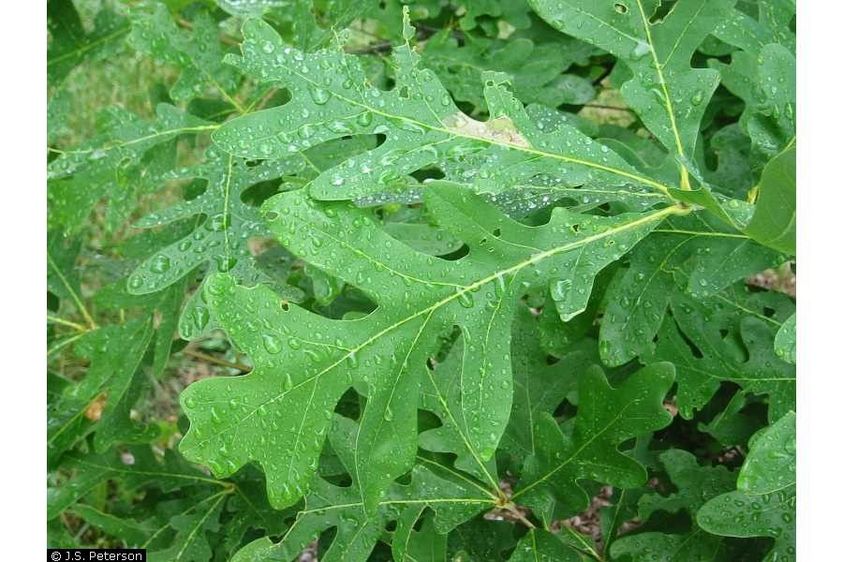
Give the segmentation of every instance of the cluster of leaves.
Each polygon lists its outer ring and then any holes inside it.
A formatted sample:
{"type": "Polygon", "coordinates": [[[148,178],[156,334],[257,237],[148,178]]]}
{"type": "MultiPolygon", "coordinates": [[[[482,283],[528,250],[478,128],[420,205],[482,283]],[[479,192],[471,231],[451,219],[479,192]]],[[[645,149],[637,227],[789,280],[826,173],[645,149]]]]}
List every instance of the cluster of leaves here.
{"type": "Polygon", "coordinates": [[[151,561],[294,560],[309,547],[326,561],[794,560],[795,497],[795,304],[792,296],[746,284],[750,275],[795,264],[795,0],[175,0],[131,3],[49,0],[48,525],[51,546],[137,546],[149,549],[151,561]],[[612,493],[589,534],[574,519],[606,485],[612,493]]]}

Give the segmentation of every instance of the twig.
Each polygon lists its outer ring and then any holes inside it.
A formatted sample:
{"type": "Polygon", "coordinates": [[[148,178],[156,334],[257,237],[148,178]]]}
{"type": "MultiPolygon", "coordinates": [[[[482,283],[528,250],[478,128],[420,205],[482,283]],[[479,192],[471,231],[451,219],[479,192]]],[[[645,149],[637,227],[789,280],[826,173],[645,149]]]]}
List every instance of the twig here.
{"type": "Polygon", "coordinates": [[[604,109],[608,110],[621,111],[631,113],[635,113],[631,109],[623,107],[614,106],[599,104],[594,104],[588,103],[583,105],[583,107],[588,108],[604,109]]]}
{"type": "Polygon", "coordinates": [[[238,363],[233,363],[204,353],[188,347],[181,351],[186,355],[211,363],[230,368],[239,370],[243,372],[248,372],[252,370],[251,367],[238,363]]]}

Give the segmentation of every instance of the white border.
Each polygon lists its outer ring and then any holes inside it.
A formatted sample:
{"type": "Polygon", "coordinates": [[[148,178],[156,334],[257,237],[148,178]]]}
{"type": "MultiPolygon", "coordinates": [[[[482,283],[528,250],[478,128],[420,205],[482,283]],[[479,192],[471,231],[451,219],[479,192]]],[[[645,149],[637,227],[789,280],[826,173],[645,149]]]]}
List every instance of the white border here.
{"type": "Polygon", "coordinates": [[[798,293],[797,434],[797,554],[803,561],[830,560],[840,556],[840,532],[841,482],[843,475],[840,428],[843,423],[843,343],[839,339],[842,329],[841,300],[843,296],[843,279],[841,275],[843,206],[842,186],[843,109],[840,105],[841,79],[843,8],[839,2],[800,0],[797,19],[798,155],[797,225],[798,233],[797,289],[798,293]]]}
{"type": "Polygon", "coordinates": [[[5,6],[6,24],[0,38],[2,81],[0,107],[4,113],[0,130],[0,174],[2,189],[0,196],[0,264],[1,294],[0,338],[2,390],[0,396],[1,459],[3,495],[0,523],[3,538],[0,544],[0,559],[12,561],[43,560],[46,552],[46,416],[46,339],[45,335],[46,287],[46,45],[46,1],[19,2],[5,6]]]}
{"type": "MultiPolygon", "coordinates": [[[[839,516],[843,470],[841,427],[843,420],[843,343],[836,337],[843,331],[841,262],[843,254],[843,107],[841,82],[843,7],[839,2],[800,0],[798,19],[798,215],[798,308],[798,555],[804,561],[825,560],[841,550],[839,516]]],[[[20,2],[7,7],[7,24],[2,35],[3,79],[2,96],[3,126],[0,134],[3,188],[0,225],[2,288],[1,328],[3,390],[0,409],[4,503],[0,525],[4,534],[0,558],[14,561],[42,560],[46,543],[45,518],[45,338],[44,334],[46,219],[45,161],[46,131],[46,5],[42,2],[20,2]]]]}

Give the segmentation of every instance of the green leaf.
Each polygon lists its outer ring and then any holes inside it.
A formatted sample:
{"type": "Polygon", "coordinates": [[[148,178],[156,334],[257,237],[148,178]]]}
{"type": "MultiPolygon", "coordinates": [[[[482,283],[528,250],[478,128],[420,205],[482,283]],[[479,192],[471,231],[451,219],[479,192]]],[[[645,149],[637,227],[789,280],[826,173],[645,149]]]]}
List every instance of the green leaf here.
{"type": "Polygon", "coordinates": [[[434,219],[473,248],[466,258],[449,262],[413,251],[374,227],[367,213],[344,204],[316,204],[300,192],[284,193],[265,203],[264,212],[271,229],[287,247],[316,266],[361,289],[382,305],[375,313],[358,320],[330,320],[291,305],[279,306],[279,298],[266,288],[237,288],[230,276],[219,276],[207,287],[207,298],[229,336],[252,358],[256,369],[244,378],[206,380],[190,387],[182,396],[182,404],[193,425],[180,446],[187,457],[209,465],[216,474],[230,474],[248,461],[257,461],[267,473],[269,494],[275,506],[288,506],[301,496],[311,478],[334,404],[352,384],[368,398],[356,451],[356,474],[367,506],[372,505],[393,478],[411,468],[416,448],[415,412],[426,358],[435,353],[436,338],[458,324],[465,342],[462,370],[461,407],[467,430],[466,441],[484,462],[492,456],[509,415],[512,392],[508,337],[513,304],[526,283],[583,288],[560,296],[560,308],[571,316],[584,308],[593,277],[603,267],[620,256],[675,209],[669,208],[647,214],[604,218],[556,210],[549,224],[530,228],[509,219],[474,196],[443,183],[429,185],[425,201],[434,219]],[[243,312],[259,317],[244,323],[243,312]]]}
{"type": "Polygon", "coordinates": [[[671,217],[631,253],[629,269],[617,271],[605,297],[605,311],[600,329],[600,352],[602,361],[609,366],[621,365],[646,352],[649,348],[663,321],[670,300],[687,293],[696,298],[710,297],[724,290],[736,281],[756,272],[778,264],[783,260],[776,252],[764,248],[710,215],[700,213],[685,217],[671,217]]]}
{"type": "Polygon", "coordinates": [[[720,561],[724,562],[729,559],[721,555],[722,539],[696,529],[686,534],[670,534],[655,532],[646,532],[624,537],[614,543],[610,551],[613,559],[619,562],[665,562],[683,560],[693,560],[720,561]]]}
{"type": "Polygon", "coordinates": [[[133,446],[121,451],[115,449],[101,454],[72,454],[67,456],[62,464],[62,470],[69,471],[72,475],[64,485],[48,489],[48,520],[56,517],[88,495],[94,488],[111,479],[119,480],[121,488],[130,491],[152,487],[167,492],[184,489],[191,486],[198,486],[205,491],[219,487],[226,487],[226,483],[212,479],[171,451],[166,454],[163,459],[158,459],[149,446],[133,446]]]}
{"type": "Polygon", "coordinates": [[[603,1],[584,3],[570,1],[531,0],[532,7],[546,21],[558,29],[608,51],[628,65],[635,77],[621,86],[621,93],[647,127],[678,161],[678,181],[683,189],[690,189],[687,159],[693,155],[703,113],[719,81],[718,72],[708,69],[691,68],[690,59],[697,47],[724,18],[735,0],[678,0],[667,14],[654,23],[654,12],[659,3],[645,0],[603,1]]]}
{"type": "Polygon", "coordinates": [[[677,492],[667,496],[652,494],[644,495],[639,501],[639,514],[643,520],[648,520],[654,511],[659,510],[675,513],[679,510],[685,510],[694,513],[708,500],[734,487],[738,477],[723,466],[699,466],[694,455],[686,451],[678,449],[672,449],[662,453],[659,458],[677,492]]]}
{"type": "Polygon", "coordinates": [[[756,5],[741,3],[714,29],[714,36],[740,49],[730,54],[730,61],[728,65],[716,60],[710,60],[709,65],[720,70],[724,86],[744,101],[746,106],[740,118],[740,124],[752,140],[753,147],[765,160],[783,151],[795,136],[796,73],[795,36],[791,28],[795,17],[796,9],[795,0],[769,0],[756,5]]]}
{"type": "Polygon", "coordinates": [[[516,545],[516,541],[513,536],[514,525],[506,521],[487,520],[482,518],[476,518],[454,530],[449,537],[449,555],[452,560],[464,560],[468,562],[503,562],[507,560],[509,554],[516,545]]]}
{"type": "MultiPolygon", "coordinates": [[[[699,466],[694,454],[678,449],[672,449],[662,453],[659,458],[677,492],[667,496],[646,493],[638,502],[640,519],[647,522],[654,512],[660,510],[673,513],[683,510],[693,516],[708,500],[733,488],[737,479],[736,475],[724,467],[699,466]]],[[[612,556],[621,560],[628,556],[633,560],[704,560],[715,559],[722,548],[722,539],[708,534],[695,525],[688,533],[680,534],[657,532],[644,532],[622,537],[613,544],[610,551],[612,556]]]]}
{"type": "MultiPolygon", "coordinates": [[[[367,511],[362,500],[364,495],[355,478],[355,447],[361,427],[350,419],[337,416],[334,420],[334,430],[331,434],[331,444],[354,482],[348,487],[337,486],[319,478],[315,478],[294,521],[278,543],[274,543],[267,537],[252,542],[237,553],[233,562],[272,560],[293,560],[305,547],[322,533],[335,526],[337,533],[326,552],[319,557],[325,560],[365,560],[383,533],[387,522],[397,520],[395,538],[402,536],[405,541],[409,540],[413,526],[426,508],[434,510],[433,529],[436,534],[443,535],[483,510],[494,506],[495,500],[484,489],[463,476],[462,480],[444,476],[436,465],[417,465],[412,471],[409,484],[393,484],[385,496],[376,503],[374,511],[367,511]]],[[[396,560],[410,560],[407,543],[393,541],[392,547],[396,560]]]]}
{"type": "Polygon", "coordinates": [[[758,199],[752,219],[745,232],[754,239],[765,245],[789,255],[795,255],[796,251],[796,147],[794,143],[771,160],[765,167],[758,185],[758,199]]]}
{"type": "Polygon", "coordinates": [[[107,8],[98,11],[95,20],[95,29],[90,32],[86,31],[72,0],[47,0],[47,26],[50,36],[47,58],[47,69],[48,83],[51,87],[60,85],[74,68],[86,61],[99,59],[113,53],[122,43],[129,30],[128,22],[107,8]]]}
{"type": "Polygon", "coordinates": [[[422,378],[420,408],[434,413],[440,419],[442,426],[424,431],[419,436],[419,446],[428,451],[440,453],[452,453],[458,456],[453,466],[493,485],[499,480],[494,459],[483,459],[479,451],[475,450],[469,437],[471,433],[462,403],[464,393],[462,372],[464,358],[468,352],[464,345],[464,338],[460,337],[453,345],[444,361],[437,365],[435,369],[426,369],[426,376],[422,378]]]}
{"type": "Polygon", "coordinates": [[[420,57],[406,44],[395,48],[396,88],[386,92],[370,85],[359,59],[336,48],[306,53],[284,43],[269,25],[252,19],[244,25],[243,57],[227,57],[245,73],[286,88],[293,98],[285,105],[252,113],[227,122],[214,136],[214,141],[224,150],[245,158],[279,158],[349,135],[384,134],[386,139],[380,146],[322,172],[310,185],[309,192],[320,200],[356,199],[407,188],[403,177],[415,171],[436,166],[451,180],[471,183],[478,192],[501,192],[532,179],[538,185],[586,186],[606,191],[621,186],[664,195],[667,185],[643,175],[607,147],[600,145],[569,124],[532,120],[504,84],[505,76],[495,73],[485,75],[485,95],[491,116],[487,122],[475,121],[458,110],[447,90],[430,70],[420,68],[420,57]]]}
{"type": "Polygon", "coordinates": [[[161,104],[156,108],[156,120],[147,123],[127,111],[114,109],[106,114],[101,134],[72,150],[54,150],[60,155],[48,165],[48,195],[49,207],[48,224],[70,232],[79,231],[88,224],[87,220],[95,204],[106,196],[109,201],[109,226],[114,230],[124,223],[136,206],[136,198],[142,193],[160,189],[163,174],[174,165],[175,146],[172,142],[179,136],[213,130],[216,126],[188,114],[173,106],[161,104]]]}
{"type": "Polygon", "coordinates": [[[616,388],[611,387],[599,368],[588,369],[580,378],[578,409],[572,424],[558,425],[555,419],[545,412],[536,419],[537,454],[527,459],[523,476],[512,499],[527,505],[538,511],[545,521],[574,514],[588,505],[589,497],[577,482],[585,478],[626,488],[640,486],[646,481],[646,472],[643,466],[617,449],[619,444],[633,437],[662,428],[670,423],[672,417],[663,409],[662,402],[674,379],[674,367],[668,363],[657,363],[638,371],[616,388]]]}
{"type": "Polygon", "coordinates": [[[775,336],[774,345],[776,353],[781,359],[789,363],[795,363],[796,357],[796,315],[792,314],[781,326],[775,336]]]}
{"type": "Polygon", "coordinates": [[[164,4],[153,4],[136,8],[131,12],[132,28],[129,42],[135,49],[156,59],[179,67],[182,73],[170,90],[171,98],[179,103],[204,95],[208,89],[215,90],[219,95],[240,112],[244,109],[233,96],[240,78],[236,71],[222,62],[224,51],[218,37],[218,27],[208,14],[199,11],[188,24],[190,29],[180,29],[164,4]]]}
{"type": "Polygon", "coordinates": [[[671,304],[672,318],[663,324],[655,350],[648,360],[669,361],[676,365],[678,390],[677,403],[680,415],[688,419],[692,418],[694,410],[706,405],[723,382],[730,381],[739,384],[744,391],[768,396],[770,420],[777,419],[795,407],[795,367],[781,360],[773,353],[773,326],[779,323],[760,314],[736,315],[734,305],[718,298],[700,302],[684,296],[674,297],[671,304]]]}
{"type": "Polygon", "coordinates": [[[137,547],[145,542],[154,533],[155,529],[150,521],[139,522],[117,517],[111,514],[105,513],[89,505],[83,504],[77,504],[70,509],[70,513],[81,518],[87,523],[111,536],[120,538],[127,547],[137,547]]]}
{"type": "MultiPolygon", "coordinates": [[[[47,250],[47,285],[48,291],[59,298],[59,308],[63,302],[70,302],[77,313],[81,315],[90,328],[96,325],[85,305],[82,296],[79,278],[79,273],[75,266],[80,251],[81,239],[65,237],[55,232],[49,232],[47,250]]],[[[81,334],[75,334],[75,338],[81,337],[81,334]]]]}
{"type": "Polygon", "coordinates": [[[482,25],[482,21],[487,18],[500,19],[517,28],[528,27],[531,22],[527,14],[527,3],[523,0],[512,0],[504,3],[487,0],[473,0],[465,4],[465,14],[459,23],[462,29],[470,30],[482,25]]]}
{"type": "Polygon", "coordinates": [[[224,501],[227,496],[227,492],[221,492],[190,507],[187,512],[174,516],[169,522],[169,526],[176,531],[176,535],[171,544],[165,549],[151,551],[148,558],[152,562],[204,562],[210,559],[213,554],[212,546],[207,541],[206,534],[218,531],[220,527],[219,521],[224,501]]]}
{"type": "MultiPolygon", "coordinates": [[[[250,283],[261,281],[270,282],[271,278],[260,270],[248,246],[249,239],[269,235],[256,208],[243,201],[243,194],[249,187],[262,182],[280,180],[282,175],[300,172],[305,166],[303,159],[294,157],[287,160],[260,163],[251,166],[246,162],[224,154],[212,148],[206,155],[207,161],[194,168],[184,168],[168,174],[165,179],[189,179],[200,178],[207,181],[207,188],[201,195],[159,212],[148,215],[136,223],[136,227],[151,228],[186,219],[193,219],[196,225],[190,234],[162,249],[139,265],[128,279],[128,291],[140,295],[159,291],[173,284],[201,265],[210,264],[209,271],[228,272],[243,281],[250,283]]],[[[295,296],[291,290],[287,296],[295,296]]]]}
{"type": "Polygon", "coordinates": [[[589,80],[574,74],[562,74],[575,63],[585,66],[594,50],[591,46],[566,36],[554,35],[553,41],[536,42],[526,37],[512,38],[506,41],[489,40],[466,33],[459,42],[450,31],[441,31],[429,39],[421,53],[423,64],[435,72],[456,100],[469,102],[479,111],[486,109],[486,100],[483,95],[484,85],[484,71],[504,72],[511,77],[514,95],[525,104],[540,103],[549,107],[557,107],[563,104],[583,105],[594,97],[594,88],[589,80]]]}
{"type": "Polygon", "coordinates": [[[745,446],[751,436],[767,423],[766,416],[760,416],[754,415],[746,408],[755,404],[759,399],[751,401],[746,392],[739,391],[732,397],[727,405],[708,423],[700,423],[698,427],[702,431],[711,435],[725,447],[740,446],[745,446]]]}
{"type": "Polygon", "coordinates": [[[574,562],[588,560],[584,555],[580,554],[561,541],[558,537],[545,530],[531,529],[519,542],[509,560],[511,562],[574,562]]]}
{"type": "Polygon", "coordinates": [[[77,354],[89,360],[91,365],[80,382],[68,386],[49,408],[47,445],[50,458],[54,459],[72,447],[87,434],[94,431],[94,445],[97,451],[104,451],[119,441],[136,441],[149,435],[151,428],[133,422],[130,418],[130,410],[138,399],[145,382],[144,377],[136,375],[149,344],[152,334],[151,322],[134,321],[123,325],[112,325],[88,332],[75,343],[77,354]]]}
{"type": "MultiPolygon", "coordinates": [[[[535,318],[528,307],[518,307],[512,326],[513,403],[508,426],[501,441],[500,449],[511,456],[516,466],[520,467],[524,460],[538,452],[535,420],[543,414],[552,414],[559,406],[562,401],[577,389],[578,375],[592,366],[599,364],[594,340],[577,341],[555,364],[548,365],[540,344],[538,331],[541,320],[535,318]]],[[[548,311],[541,316],[550,315],[558,320],[558,316],[548,311]]]]}
{"type": "Polygon", "coordinates": [[[698,511],[697,522],[702,528],[711,533],[723,536],[738,537],[768,536],[775,540],[773,548],[765,557],[764,561],[781,560],[795,560],[795,503],[796,481],[795,473],[796,457],[795,443],[796,435],[796,414],[791,412],[786,414],[774,424],[758,433],[750,443],[750,452],[739,474],[737,491],[726,493],[710,500],[698,511]]]}

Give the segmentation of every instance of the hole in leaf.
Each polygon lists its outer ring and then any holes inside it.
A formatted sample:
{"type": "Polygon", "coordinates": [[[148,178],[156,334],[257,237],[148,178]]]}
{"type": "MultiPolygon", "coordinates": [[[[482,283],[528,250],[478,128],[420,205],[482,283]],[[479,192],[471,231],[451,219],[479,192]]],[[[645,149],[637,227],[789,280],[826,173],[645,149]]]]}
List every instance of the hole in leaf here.
{"type": "Polygon", "coordinates": [[[469,247],[464,243],[460,248],[448,254],[440,256],[440,258],[450,261],[455,261],[460,259],[465,256],[469,253],[469,247]]]}
{"type": "Polygon", "coordinates": [[[441,179],[445,177],[445,173],[441,169],[437,167],[432,167],[430,168],[425,168],[411,173],[410,175],[420,182],[424,182],[426,180],[434,180],[441,179]]]}
{"type": "Polygon", "coordinates": [[[398,483],[405,486],[410,484],[412,479],[412,471],[408,471],[397,478],[396,481],[398,483]]]}
{"type": "Polygon", "coordinates": [[[353,484],[352,479],[349,474],[342,473],[344,474],[327,475],[323,475],[322,478],[327,481],[336,486],[344,488],[349,488],[353,484]]]}
{"type": "Polygon", "coordinates": [[[625,14],[628,12],[628,8],[625,4],[620,2],[616,2],[614,5],[614,9],[617,13],[621,14],[625,14]]]}
{"type": "Polygon", "coordinates": [[[208,180],[204,178],[195,178],[183,187],[183,193],[184,199],[189,201],[198,197],[206,192],[209,184],[208,180]]]}
{"type": "Polygon", "coordinates": [[[359,417],[362,410],[363,397],[356,392],[353,388],[349,388],[340,398],[335,409],[336,413],[354,420],[359,420],[359,417]]]}
{"type": "Polygon", "coordinates": [[[570,402],[566,398],[562,403],[558,405],[553,414],[554,417],[565,419],[570,419],[576,415],[577,408],[570,402]]]}
{"type": "Polygon", "coordinates": [[[691,352],[692,355],[696,358],[703,358],[703,354],[699,347],[684,333],[677,324],[677,331],[680,336],[686,344],[691,352]]]}
{"type": "Polygon", "coordinates": [[[270,180],[255,184],[242,191],[240,197],[242,202],[253,207],[258,207],[271,197],[279,192],[281,184],[278,180],[270,180]]]}

